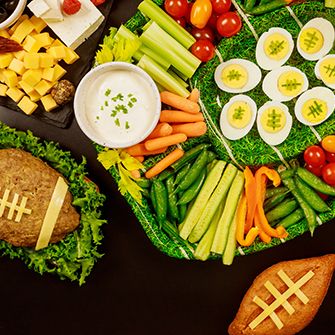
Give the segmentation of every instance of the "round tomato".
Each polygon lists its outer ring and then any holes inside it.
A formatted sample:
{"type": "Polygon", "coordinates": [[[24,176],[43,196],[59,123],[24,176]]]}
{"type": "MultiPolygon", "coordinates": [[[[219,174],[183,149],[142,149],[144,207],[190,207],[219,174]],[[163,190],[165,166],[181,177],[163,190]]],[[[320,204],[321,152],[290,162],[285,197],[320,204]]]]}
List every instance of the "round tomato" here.
{"type": "Polygon", "coordinates": [[[326,161],[330,163],[331,162],[335,162],[335,153],[333,153],[326,151],[326,161]]]}
{"type": "Polygon", "coordinates": [[[185,28],[186,26],[186,21],[185,17],[180,17],[182,18],[175,18],[174,20],[181,26],[185,28]]]}
{"type": "Polygon", "coordinates": [[[335,163],[330,163],[326,165],[325,165],[323,169],[322,170],[322,177],[324,181],[328,184],[332,186],[335,186],[335,163]]]}
{"type": "Polygon", "coordinates": [[[191,33],[196,39],[196,40],[207,39],[213,42],[215,38],[215,36],[211,28],[207,26],[206,27],[201,29],[194,27],[192,28],[191,33]]]}
{"type": "Polygon", "coordinates": [[[186,15],[187,14],[188,6],[188,1],[186,0],[165,0],[164,5],[166,12],[174,18],[180,18],[186,15]]]}
{"type": "Polygon", "coordinates": [[[322,170],[324,166],[320,165],[321,166],[315,166],[308,164],[305,167],[306,169],[315,175],[319,177],[323,176],[322,175],[322,170]]]}
{"type": "Polygon", "coordinates": [[[230,37],[238,33],[240,30],[242,26],[242,22],[240,16],[235,12],[228,12],[223,14],[218,17],[216,26],[217,28],[217,32],[223,37],[230,37]]]}
{"type": "Polygon", "coordinates": [[[321,144],[324,150],[325,150],[331,153],[335,153],[335,135],[328,135],[330,136],[326,136],[322,141],[321,144]]]}
{"type": "Polygon", "coordinates": [[[312,166],[317,167],[325,165],[326,161],[326,156],[324,150],[320,147],[316,145],[314,145],[307,148],[304,153],[304,159],[307,165],[311,165],[312,166]]]}
{"type": "Polygon", "coordinates": [[[197,41],[192,45],[191,50],[192,54],[194,54],[197,58],[203,62],[206,62],[210,60],[214,57],[215,52],[215,48],[211,41],[207,39],[202,39],[197,41]]]}
{"type": "Polygon", "coordinates": [[[213,9],[214,12],[218,14],[222,14],[229,11],[229,10],[231,6],[231,0],[211,0],[213,9]]]}

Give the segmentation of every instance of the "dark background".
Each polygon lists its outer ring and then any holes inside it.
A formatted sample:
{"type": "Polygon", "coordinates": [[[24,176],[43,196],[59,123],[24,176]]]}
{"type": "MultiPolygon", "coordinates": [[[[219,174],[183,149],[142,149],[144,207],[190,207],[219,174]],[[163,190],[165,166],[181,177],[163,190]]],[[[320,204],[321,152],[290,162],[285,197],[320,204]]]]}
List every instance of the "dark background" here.
{"type": "MultiPolygon", "coordinates": [[[[78,159],[84,154],[88,159],[90,177],[108,197],[105,207],[105,216],[109,222],[104,228],[105,237],[101,250],[106,255],[97,263],[83,288],[68,281],[60,281],[57,276],[46,275],[42,276],[28,269],[19,261],[13,261],[6,257],[0,258],[0,335],[80,334],[145,335],[189,334],[196,335],[226,335],[228,326],[234,317],[243,296],[257,274],[278,261],[322,255],[335,252],[335,224],[326,224],[316,231],[313,239],[308,234],[270,250],[248,256],[236,258],[232,266],[228,267],[222,265],[220,261],[195,262],[172,259],[159,252],[150,242],[125,201],[118,192],[114,182],[104,169],[97,163],[94,149],[90,141],[83,135],[74,121],[69,129],[59,129],[10,110],[0,107],[0,120],[15,128],[22,130],[31,129],[37,136],[59,142],[63,148],[71,150],[78,159]]],[[[333,280],[325,300],[313,322],[300,334],[309,335],[329,335],[335,333],[335,281],[333,280]]],[[[139,0],[127,1],[115,0],[109,24],[116,26],[123,22],[134,13],[139,0]]]]}

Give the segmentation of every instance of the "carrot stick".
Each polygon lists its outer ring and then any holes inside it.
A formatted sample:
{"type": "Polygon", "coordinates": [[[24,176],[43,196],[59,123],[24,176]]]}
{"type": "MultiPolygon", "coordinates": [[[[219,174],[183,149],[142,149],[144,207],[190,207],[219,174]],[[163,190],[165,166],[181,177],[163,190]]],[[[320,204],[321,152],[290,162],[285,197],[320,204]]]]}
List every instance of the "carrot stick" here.
{"type": "Polygon", "coordinates": [[[157,150],[158,150],[165,147],[181,143],[187,140],[187,136],[185,134],[180,133],[167,136],[157,138],[149,140],[144,143],[146,149],[150,151],[157,150]]]}
{"type": "Polygon", "coordinates": [[[160,120],[161,122],[178,123],[195,122],[199,122],[204,121],[204,118],[202,113],[200,113],[192,114],[177,110],[162,110],[161,113],[160,120]]]}
{"type": "Polygon", "coordinates": [[[140,143],[138,144],[137,144],[125,149],[127,153],[131,155],[132,156],[143,156],[159,154],[165,152],[167,149],[167,147],[163,148],[159,149],[161,150],[149,151],[145,148],[144,143],[140,143]]]}
{"type": "Polygon", "coordinates": [[[143,157],[145,156],[136,156],[133,158],[137,159],[141,164],[143,162],[145,158],[143,157]]]}
{"type": "Polygon", "coordinates": [[[194,88],[191,92],[190,97],[189,95],[188,100],[192,101],[196,103],[198,103],[200,96],[200,91],[196,88],[194,88]]]}
{"type": "Polygon", "coordinates": [[[154,177],[163,171],[179,159],[184,155],[184,151],[178,148],[175,149],[175,150],[170,153],[164,158],[158,162],[150,169],[145,173],[145,177],[149,179],[154,177]]]}
{"type": "Polygon", "coordinates": [[[197,103],[175,94],[167,91],[164,91],[160,93],[161,101],[166,104],[172,107],[188,113],[195,114],[200,112],[200,107],[197,103]]]}
{"type": "Polygon", "coordinates": [[[131,174],[134,179],[139,179],[141,176],[140,171],[137,169],[135,170],[130,171],[131,174]]]}
{"type": "Polygon", "coordinates": [[[147,136],[146,140],[155,138],[160,137],[167,136],[171,134],[172,134],[172,128],[168,123],[164,122],[162,123],[158,123],[158,124],[148,137],[147,136]]]}
{"type": "Polygon", "coordinates": [[[172,134],[178,133],[182,133],[186,135],[188,137],[197,137],[201,136],[205,134],[207,130],[207,127],[205,122],[199,121],[201,122],[179,124],[173,125],[172,126],[172,130],[173,128],[172,134]]]}

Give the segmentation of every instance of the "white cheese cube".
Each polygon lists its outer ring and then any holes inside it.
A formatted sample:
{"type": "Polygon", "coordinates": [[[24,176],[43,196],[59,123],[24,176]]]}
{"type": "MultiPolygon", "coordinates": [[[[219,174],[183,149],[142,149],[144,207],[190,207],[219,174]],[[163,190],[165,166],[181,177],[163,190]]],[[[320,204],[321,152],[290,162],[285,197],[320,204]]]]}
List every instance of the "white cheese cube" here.
{"type": "Polygon", "coordinates": [[[49,22],[60,22],[64,20],[64,17],[62,13],[60,2],[59,0],[43,0],[46,1],[50,9],[47,12],[40,17],[49,24],[49,22]]]}
{"type": "Polygon", "coordinates": [[[50,10],[50,7],[46,1],[42,0],[32,0],[28,5],[28,7],[36,17],[40,17],[50,10]]]}

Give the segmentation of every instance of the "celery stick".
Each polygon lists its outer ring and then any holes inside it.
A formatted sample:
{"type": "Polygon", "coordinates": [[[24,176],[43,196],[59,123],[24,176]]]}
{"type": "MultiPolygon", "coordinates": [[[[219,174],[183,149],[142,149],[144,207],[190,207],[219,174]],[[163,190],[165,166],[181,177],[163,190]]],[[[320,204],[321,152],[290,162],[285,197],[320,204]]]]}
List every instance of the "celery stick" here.
{"type": "Polygon", "coordinates": [[[188,78],[183,74],[176,69],[172,66],[171,65],[171,70],[179,77],[184,81],[186,81],[190,78],[188,78]]]}
{"type": "Polygon", "coordinates": [[[142,31],[146,31],[150,26],[153,22],[152,20],[148,21],[141,29],[142,31]]]}
{"type": "Polygon", "coordinates": [[[126,39],[132,39],[130,40],[138,39],[138,36],[132,32],[127,28],[123,25],[121,25],[118,30],[114,37],[114,38],[118,38],[116,37],[120,36],[126,39]]]}
{"type": "Polygon", "coordinates": [[[187,87],[190,85],[187,83],[179,76],[173,71],[170,69],[169,69],[166,71],[182,85],[186,88],[187,87]]]}
{"type": "Polygon", "coordinates": [[[199,241],[208,228],[212,219],[220,204],[220,203],[224,202],[235,176],[237,172],[237,168],[233,165],[229,164],[223,174],[217,186],[206,205],[204,210],[201,215],[197,223],[193,229],[188,239],[192,243],[199,241]]]}
{"type": "Polygon", "coordinates": [[[325,0],[325,7],[330,8],[335,8],[335,0],[325,0]]]}
{"type": "Polygon", "coordinates": [[[236,212],[233,220],[230,226],[227,241],[226,247],[223,256],[222,260],[224,265],[231,265],[233,261],[235,255],[236,245],[236,239],[237,219],[237,214],[236,212]]]}
{"type": "Polygon", "coordinates": [[[188,97],[190,93],[188,90],[177,81],[167,72],[158,64],[149,57],[147,55],[143,55],[137,65],[147,72],[151,76],[154,81],[169,91],[179,95],[183,97],[188,97]]]}
{"type": "Polygon", "coordinates": [[[204,209],[208,200],[216,187],[220,179],[226,164],[224,161],[218,161],[208,175],[190,211],[186,217],[185,221],[180,231],[180,235],[183,239],[187,239],[197,222],[199,217],[204,209]]]}
{"type": "Polygon", "coordinates": [[[153,20],[175,39],[186,48],[189,49],[195,42],[195,38],[182,27],[173,19],[162,9],[157,5],[151,1],[145,0],[139,4],[138,9],[146,16],[153,20]]]}
{"type": "Polygon", "coordinates": [[[234,217],[237,207],[238,201],[242,192],[244,184],[244,177],[242,172],[238,171],[235,177],[228,194],[224,210],[219,222],[213,241],[212,248],[211,246],[211,251],[219,254],[223,254],[226,246],[228,237],[229,229],[234,217]]]}
{"type": "Polygon", "coordinates": [[[168,70],[171,65],[172,64],[165,59],[165,58],[160,56],[156,51],[157,50],[152,49],[149,47],[145,45],[142,45],[140,48],[140,52],[147,55],[148,56],[156,62],[166,71],[168,70]]]}

